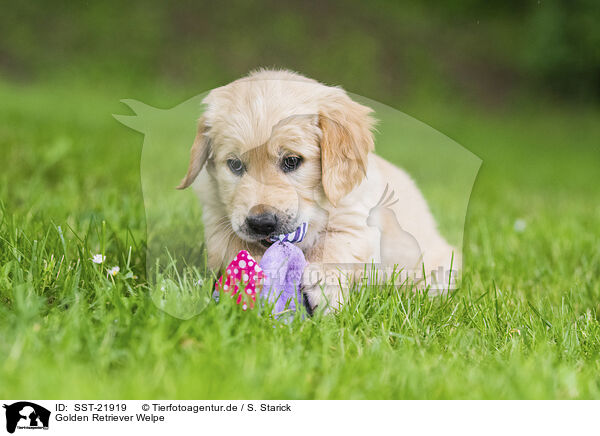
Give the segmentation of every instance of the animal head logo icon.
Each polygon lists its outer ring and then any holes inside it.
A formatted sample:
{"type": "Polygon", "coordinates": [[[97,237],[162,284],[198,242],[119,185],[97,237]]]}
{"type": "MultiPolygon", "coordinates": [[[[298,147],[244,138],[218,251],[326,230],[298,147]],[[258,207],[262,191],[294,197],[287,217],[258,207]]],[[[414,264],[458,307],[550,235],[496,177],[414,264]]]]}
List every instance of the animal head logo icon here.
{"type": "MultiPolygon", "coordinates": [[[[206,277],[207,254],[204,246],[202,205],[192,189],[184,191],[174,189],[188,170],[190,147],[198,133],[198,120],[202,118],[205,107],[203,103],[208,93],[202,93],[170,109],[159,109],[134,100],[122,100],[135,114],[114,116],[117,120],[144,135],[141,153],[140,173],[147,225],[146,258],[147,277],[153,281],[152,299],[158,307],[177,317],[189,318],[201,312],[210,300],[212,279],[206,277]],[[197,283],[204,283],[207,291],[204,296],[199,296],[197,283]]],[[[408,173],[423,193],[440,228],[441,232],[454,247],[461,248],[466,214],[472,188],[481,163],[478,157],[449,138],[427,125],[401,112],[377,102],[349,93],[350,98],[373,109],[378,122],[374,137],[378,154],[397,165],[408,173]]],[[[378,200],[370,211],[366,224],[379,231],[380,251],[383,253],[402,246],[402,254],[397,263],[418,264],[422,256],[426,257],[415,237],[414,232],[396,218],[399,211],[411,206],[403,203],[398,194],[388,187],[384,192],[373,193],[373,201],[378,200]],[[383,228],[396,228],[393,235],[382,233],[383,228]]],[[[202,175],[208,171],[206,164],[191,187],[195,189],[203,183],[202,175]]],[[[259,189],[268,189],[269,180],[253,177],[259,189]]],[[[311,226],[317,218],[303,219],[311,226]]],[[[327,215],[321,212],[319,219],[327,221],[327,215]]],[[[283,115],[276,123],[284,120],[290,115],[283,115]]],[[[308,119],[319,114],[305,114],[308,119]]],[[[284,212],[280,205],[270,205],[284,212]]]]}
{"type": "Polygon", "coordinates": [[[14,433],[17,428],[21,429],[48,429],[51,412],[45,408],[32,402],[22,401],[8,405],[4,405],[6,417],[6,428],[9,433],[14,433]]]}

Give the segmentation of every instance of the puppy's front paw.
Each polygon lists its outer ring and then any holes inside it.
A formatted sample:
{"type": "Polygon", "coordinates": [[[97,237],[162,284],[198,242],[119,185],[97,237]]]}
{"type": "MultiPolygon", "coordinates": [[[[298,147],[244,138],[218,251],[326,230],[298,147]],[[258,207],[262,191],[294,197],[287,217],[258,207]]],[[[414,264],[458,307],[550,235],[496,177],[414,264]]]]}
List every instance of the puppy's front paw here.
{"type": "Polygon", "coordinates": [[[349,289],[348,284],[348,277],[337,268],[330,265],[316,264],[310,264],[305,270],[303,277],[303,292],[312,311],[318,307],[326,313],[339,309],[344,301],[345,290],[349,289]]]}

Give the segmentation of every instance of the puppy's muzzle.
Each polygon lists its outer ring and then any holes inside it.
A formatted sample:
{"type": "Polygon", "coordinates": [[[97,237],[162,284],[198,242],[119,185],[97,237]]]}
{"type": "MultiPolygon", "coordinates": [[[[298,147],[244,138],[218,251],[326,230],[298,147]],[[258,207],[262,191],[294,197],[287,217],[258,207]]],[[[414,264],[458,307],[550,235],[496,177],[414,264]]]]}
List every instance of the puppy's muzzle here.
{"type": "Polygon", "coordinates": [[[265,212],[258,214],[250,215],[246,217],[246,223],[249,229],[258,236],[264,236],[265,238],[274,233],[277,228],[278,222],[277,215],[271,212],[265,212]]]}

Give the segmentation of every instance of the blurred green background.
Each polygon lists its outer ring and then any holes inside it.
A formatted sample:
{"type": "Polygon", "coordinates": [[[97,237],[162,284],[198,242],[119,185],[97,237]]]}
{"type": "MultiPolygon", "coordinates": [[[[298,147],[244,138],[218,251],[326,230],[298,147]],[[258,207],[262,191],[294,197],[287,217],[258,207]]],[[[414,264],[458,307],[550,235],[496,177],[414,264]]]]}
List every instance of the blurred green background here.
{"type": "MultiPolygon", "coordinates": [[[[160,108],[170,108],[194,96],[235,79],[258,67],[285,67],[396,108],[432,126],[484,159],[483,173],[505,178],[504,182],[567,189],[589,189],[588,171],[573,171],[590,165],[598,156],[598,106],[600,96],[600,3],[592,0],[491,2],[470,0],[449,3],[390,1],[276,1],[178,2],[144,1],[122,2],[112,0],[101,2],[40,1],[5,4],[0,15],[0,109],[2,116],[0,143],[4,158],[49,190],[62,191],[67,184],[90,185],[94,196],[80,195],[75,207],[88,211],[99,208],[109,186],[119,192],[134,189],[139,197],[139,164],[141,140],[110,117],[111,113],[131,113],[118,100],[132,98],[160,108]],[[95,170],[100,165],[122,175],[106,179],[95,170]],[[101,179],[101,184],[90,182],[90,173],[101,179]],[[554,173],[566,171],[569,175],[558,180],[554,173]],[[40,143],[43,156],[35,151],[40,143]]],[[[7,193],[9,180],[15,177],[8,171],[0,176],[4,201],[20,196],[17,190],[7,193]]],[[[29,193],[22,203],[34,209],[29,193]]],[[[50,204],[44,210],[52,216],[50,204]]]]}
{"type": "Polygon", "coordinates": [[[49,1],[6,3],[0,16],[0,72],[4,80],[25,84],[44,81],[65,81],[105,88],[118,86],[132,93],[142,92],[145,87],[184,87],[183,93],[197,93],[228,82],[259,66],[285,66],[328,83],[342,84],[354,92],[392,105],[413,98],[433,98],[448,103],[457,98],[485,106],[502,107],[544,100],[595,103],[600,97],[600,4],[593,0],[488,1],[466,0],[454,2],[362,1],[236,1],[214,2],[193,1],[164,2],[155,0],[124,2],[110,0],[102,2],[49,1]]]}

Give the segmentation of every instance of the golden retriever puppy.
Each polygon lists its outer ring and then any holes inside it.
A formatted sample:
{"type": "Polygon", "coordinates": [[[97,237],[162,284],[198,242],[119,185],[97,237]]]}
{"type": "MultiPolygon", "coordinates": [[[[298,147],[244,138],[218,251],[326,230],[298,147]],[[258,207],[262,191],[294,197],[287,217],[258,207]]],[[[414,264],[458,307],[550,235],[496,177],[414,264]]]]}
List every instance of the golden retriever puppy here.
{"type": "Polygon", "coordinates": [[[289,71],[260,70],[220,88],[212,90],[203,101],[205,108],[192,149],[188,171],[178,188],[183,189],[193,184],[202,202],[205,237],[210,268],[218,269],[226,266],[239,250],[246,249],[259,261],[267,246],[269,236],[292,232],[303,222],[309,223],[306,237],[298,244],[309,263],[303,281],[303,292],[312,308],[318,306],[331,310],[339,307],[350,284],[371,263],[397,266],[404,271],[450,271],[453,249],[438,232],[436,224],[423,196],[413,181],[405,172],[374,154],[372,110],[352,100],[342,88],[327,86],[289,71]]]}

